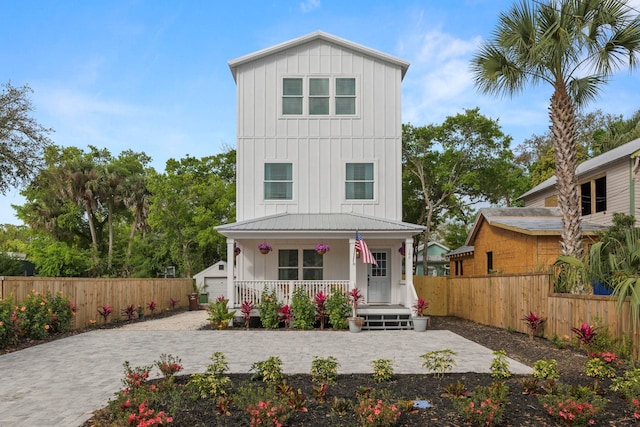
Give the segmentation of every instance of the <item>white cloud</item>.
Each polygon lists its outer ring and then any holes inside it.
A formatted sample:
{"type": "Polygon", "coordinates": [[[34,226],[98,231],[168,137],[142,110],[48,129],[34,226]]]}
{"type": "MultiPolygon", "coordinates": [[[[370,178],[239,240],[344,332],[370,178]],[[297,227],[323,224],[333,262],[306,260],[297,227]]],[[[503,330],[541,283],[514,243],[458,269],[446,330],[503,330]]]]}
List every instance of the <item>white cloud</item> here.
{"type": "Polygon", "coordinates": [[[300,7],[303,13],[307,13],[311,11],[320,7],[321,1],[319,0],[306,0],[300,3],[300,7]]]}

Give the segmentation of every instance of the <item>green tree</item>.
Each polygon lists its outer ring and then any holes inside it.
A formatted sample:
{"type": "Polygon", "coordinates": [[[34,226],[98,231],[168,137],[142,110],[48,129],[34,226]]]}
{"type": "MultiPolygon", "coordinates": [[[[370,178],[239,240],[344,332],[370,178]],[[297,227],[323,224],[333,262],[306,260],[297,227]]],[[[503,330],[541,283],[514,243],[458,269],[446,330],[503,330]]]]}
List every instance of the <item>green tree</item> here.
{"type": "MultiPolygon", "coordinates": [[[[522,169],[515,167],[510,146],[511,138],[503,134],[497,122],[481,115],[477,108],[445,119],[444,124],[415,127],[409,124],[403,126],[403,182],[404,200],[409,201],[403,219],[426,226],[422,241],[427,243],[436,227],[448,217],[467,218],[471,206],[479,202],[509,205],[523,190],[527,182],[522,169]]],[[[423,271],[427,271],[427,251],[423,251],[423,271]]]]}
{"type": "Polygon", "coordinates": [[[208,265],[215,259],[221,259],[226,252],[226,239],[212,228],[215,226],[235,221],[235,150],[215,156],[198,159],[188,156],[178,161],[171,159],[166,162],[165,174],[152,174],[148,184],[151,192],[150,203],[149,223],[154,230],[160,234],[173,260],[179,266],[180,276],[190,277],[194,271],[208,265]]]}
{"type": "Polygon", "coordinates": [[[43,149],[52,143],[47,135],[53,130],[44,127],[31,117],[33,107],[28,95],[34,91],[27,85],[17,88],[6,82],[0,94],[0,193],[5,194],[9,187],[21,185],[33,178],[43,166],[43,149]]]}
{"type": "Polygon", "coordinates": [[[554,147],[559,205],[563,215],[562,254],[581,257],[583,252],[580,216],[580,203],[575,172],[577,161],[576,126],[576,109],[596,97],[598,92],[616,70],[624,66],[635,68],[640,50],[640,18],[621,0],[553,0],[545,2],[523,0],[512,6],[508,13],[501,13],[493,38],[482,46],[471,63],[476,85],[483,94],[510,95],[521,92],[529,82],[533,85],[544,82],[553,87],[549,111],[554,147]]]}

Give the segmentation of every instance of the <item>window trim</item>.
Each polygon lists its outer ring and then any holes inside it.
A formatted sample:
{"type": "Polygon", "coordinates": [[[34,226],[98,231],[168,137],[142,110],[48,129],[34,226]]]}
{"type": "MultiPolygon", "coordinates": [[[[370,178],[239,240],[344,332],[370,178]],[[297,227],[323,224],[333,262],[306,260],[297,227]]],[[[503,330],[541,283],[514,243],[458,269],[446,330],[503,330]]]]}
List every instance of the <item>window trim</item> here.
{"type": "Polygon", "coordinates": [[[606,174],[594,176],[579,182],[578,185],[580,200],[580,207],[581,217],[585,217],[607,211],[607,205],[608,199],[606,174]],[[599,202],[598,201],[598,195],[596,181],[602,180],[604,178],[604,209],[598,209],[599,202]],[[583,213],[585,204],[583,200],[583,192],[582,190],[585,185],[589,186],[590,197],[589,206],[589,213],[583,213]]]}
{"type": "MultiPolygon", "coordinates": [[[[378,162],[374,160],[350,160],[343,163],[343,199],[345,203],[373,203],[377,202],[378,196],[377,198],[379,184],[378,175],[378,162]],[[346,184],[347,184],[347,164],[373,164],[373,194],[371,199],[351,199],[347,198],[346,184]]],[[[360,181],[354,181],[357,182],[362,182],[360,181]]]]}
{"type": "Polygon", "coordinates": [[[278,102],[278,119],[293,119],[308,118],[324,119],[328,118],[337,119],[349,119],[360,118],[362,92],[359,76],[351,74],[280,74],[278,80],[278,86],[277,90],[278,102]],[[309,92],[309,82],[311,78],[329,79],[329,114],[309,114],[309,99],[311,98],[309,92]],[[284,87],[284,79],[302,79],[302,114],[284,114],[283,109],[284,87]],[[337,79],[353,79],[355,86],[354,104],[355,114],[336,114],[336,99],[347,97],[345,96],[336,96],[336,83],[337,79]]]}
{"type": "Polygon", "coordinates": [[[319,280],[324,280],[324,271],[325,265],[323,256],[318,254],[313,248],[297,247],[299,248],[284,248],[278,249],[278,280],[319,280]],[[296,266],[280,266],[280,251],[296,251],[296,266]],[[320,260],[321,266],[317,267],[311,266],[305,266],[304,261],[305,253],[311,253],[311,252],[317,255],[318,259],[320,260]],[[298,279],[280,279],[280,270],[296,270],[298,279]],[[304,273],[309,270],[313,270],[320,271],[320,279],[304,279],[304,273]]]}
{"type": "Polygon", "coordinates": [[[281,161],[266,161],[263,163],[262,184],[263,184],[262,197],[263,202],[270,203],[275,203],[290,202],[295,200],[295,171],[293,162],[281,161]],[[291,181],[279,180],[271,180],[267,181],[265,176],[266,172],[266,164],[286,164],[291,165],[291,181]],[[267,182],[276,182],[291,183],[291,198],[287,199],[278,199],[266,198],[266,186],[267,182]]]}

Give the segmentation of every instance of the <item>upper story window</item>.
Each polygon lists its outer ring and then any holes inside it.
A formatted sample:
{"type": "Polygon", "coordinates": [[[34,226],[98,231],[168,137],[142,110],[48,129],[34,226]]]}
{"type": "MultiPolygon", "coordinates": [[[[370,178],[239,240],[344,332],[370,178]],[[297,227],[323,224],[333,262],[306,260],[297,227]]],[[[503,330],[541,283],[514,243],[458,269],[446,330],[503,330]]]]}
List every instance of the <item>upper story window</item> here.
{"type": "Polygon", "coordinates": [[[336,78],[336,83],[335,113],[337,115],[355,115],[356,87],[354,78],[336,78]]]}
{"type": "Polygon", "coordinates": [[[309,115],[329,115],[329,78],[309,78],[309,115]]]}
{"type": "Polygon", "coordinates": [[[356,115],[356,79],[352,77],[339,77],[334,78],[326,77],[285,77],[282,83],[282,115],[337,116],[356,115]]]}
{"type": "Polygon", "coordinates": [[[282,108],[283,114],[292,115],[301,115],[303,110],[303,78],[283,78],[283,99],[282,108]]]}
{"type": "Polygon", "coordinates": [[[265,163],[264,168],[264,200],[292,200],[293,190],[292,165],[291,163],[265,163]]]}
{"type": "Polygon", "coordinates": [[[374,200],[374,167],[373,163],[346,163],[346,170],[345,193],[345,198],[349,200],[374,200]]]}
{"type": "Polygon", "coordinates": [[[596,213],[606,211],[607,207],[606,180],[606,176],[603,176],[580,184],[581,206],[581,212],[582,216],[590,215],[596,213]]]}

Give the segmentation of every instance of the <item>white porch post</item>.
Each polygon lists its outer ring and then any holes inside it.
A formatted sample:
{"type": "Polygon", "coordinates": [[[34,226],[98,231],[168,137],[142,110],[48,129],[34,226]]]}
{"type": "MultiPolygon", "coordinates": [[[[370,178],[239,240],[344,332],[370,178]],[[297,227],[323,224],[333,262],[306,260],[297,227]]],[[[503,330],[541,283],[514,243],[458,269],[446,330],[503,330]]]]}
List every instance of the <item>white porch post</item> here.
{"type": "Polygon", "coordinates": [[[405,282],[406,294],[405,299],[407,307],[411,307],[414,303],[415,295],[415,291],[413,283],[413,239],[408,237],[405,241],[405,282]]]}
{"type": "Polygon", "coordinates": [[[349,257],[350,255],[349,271],[350,289],[357,287],[356,280],[357,269],[355,251],[355,237],[349,239],[349,257]]]}
{"type": "Polygon", "coordinates": [[[226,243],[227,241],[227,297],[229,301],[228,306],[232,309],[235,305],[234,273],[235,267],[234,268],[235,256],[235,241],[231,238],[227,238],[226,243]]]}

